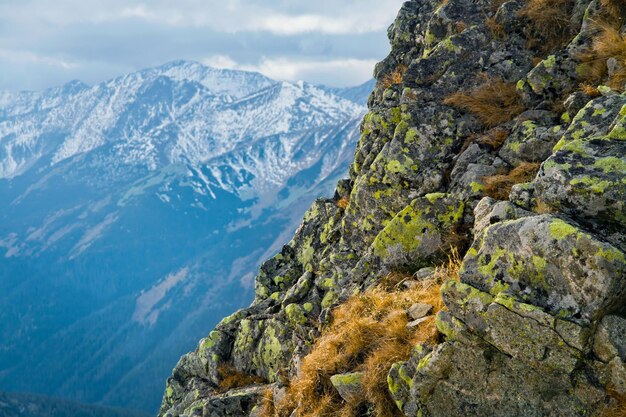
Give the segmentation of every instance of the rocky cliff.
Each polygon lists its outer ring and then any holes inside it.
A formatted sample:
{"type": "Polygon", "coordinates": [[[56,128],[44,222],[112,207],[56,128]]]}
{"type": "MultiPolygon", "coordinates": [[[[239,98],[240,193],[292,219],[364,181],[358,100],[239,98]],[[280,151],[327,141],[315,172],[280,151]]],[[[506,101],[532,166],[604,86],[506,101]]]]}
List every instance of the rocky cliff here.
{"type": "MultiPolygon", "coordinates": [[[[562,416],[623,415],[626,390],[626,146],[626,65],[625,6],[621,0],[407,0],[389,31],[392,53],[375,68],[376,83],[361,130],[361,137],[348,180],[338,183],[335,199],[315,201],[294,237],[277,255],[260,266],[253,305],[223,320],[192,352],[182,358],[167,383],[160,416],[339,415],[339,408],[313,408],[289,390],[310,366],[307,358],[326,344],[320,342],[340,320],[335,313],[356,297],[379,305],[365,294],[399,273],[408,287],[447,273],[440,293],[445,307],[432,319],[436,334],[411,347],[410,352],[385,369],[384,398],[391,400],[384,408],[358,393],[368,368],[357,354],[307,401],[322,403],[334,396],[357,407],[341,408],[341,415],[464,416],[562,416]],[[438,267],[457,251],[463,260],[457,273],[438,267]]],[[[369,312],[371,320],[387,323],[390,316],[369,312]]],[[[348,349],[348,339],[334,344],[340,353],[348,349]]]]}

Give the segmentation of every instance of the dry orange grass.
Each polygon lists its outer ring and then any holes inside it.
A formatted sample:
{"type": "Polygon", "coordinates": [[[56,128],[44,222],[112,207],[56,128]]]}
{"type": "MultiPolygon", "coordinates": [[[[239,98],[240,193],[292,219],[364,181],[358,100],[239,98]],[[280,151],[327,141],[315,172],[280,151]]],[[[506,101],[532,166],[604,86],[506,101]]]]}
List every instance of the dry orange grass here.
{"type": "Polygon", "coordinates": [[[588,83],[582,83],[580,86],[580,90],[584,93],[590,97],[594,98],[598,97],[602,94],[601,93],[598,89],[598,88],[588,83]]]}
{"type": "Polygon", "coordinates": [[[336,203],[338,207],[345,210],[347,207],[349,203],[349,199],[347,196],[343,196],[345,197],[340,198],[336,203]]]}
{"type": "Polygon", "coordinates": [[[262,377],[246,374],[238,370],[231,365],[223,365],[217,369],[220,379],[220,383],[219,388],[221,392],[225,392],[229,390],[266,382],[262,377]]]}
{"type": "Polygon", "coordinates": [[[295,409],[297,417],[322,417],[331,416],[354,417],[362,415],[363,407],[372,406],[375,416],[382,417],[401,416],[388,392],[387,375],[392,363],[408,359],[412,349],[417,343],[428,342],[435,343],[438,338],[433,316],[412,330],[406,327],[409,321],[406,310],[416,302],[428,303],[434,306],[433,314],[444,308],[440,292],[442,283],[450,278],[457,279],[461,261],[457,252],[453,250],[449,263],[437,269],[433,279],[421,281],[410,289],[400,289],[402,280],[399,276],[391,278],[386,285],[398,282],[391,291],[379,286],[352,297],[333,311],[333,320],[314,345],[310,354],[304,358],[297,377],[291,381],[284,399],[276,404],[272,399],[266,400],[261,413],[263,417],[288,417],[295,409]],[[363,374],[363,399],[346,405],[330,382],[331,375],[360,370],[363,374]]]}
{"type": "Polygon", "coordinates": [[[626,15],[626,3],[622,0],[601,0],[601,4],[605,11],[606,11],[607,17],[611,22],[617,25],[621,26],[624,22],[626,15]]]}
{"type": "Polygon", "coordinates": [[[402,83],[405,73],[407,69],[407,66],[403,64],[400,64],[390,73],[386,75],[382,78],[382,84],[385,89],[390,87],[393,85],[397,85],[402,83]]]}
{"type": "Polygon", "coordinates": [[[525,162],[512,170],[508,174],[500,175],[496,175],[482,178],[485,186],[485,194],[497,200],[507,200],[513,185],[530,181],[534,178],[540,167],[540,163],[529,163],[525,162]]]}
{"type": "Polygon", "coordinates": [[[505,29],[501,24],[497,23],[495,16],[489,18],[487,18],[485,22],[486,27],[489,29],[494,37],[500,39],[504,38],[505,34],[506,34],[505,29]]]}
{"type": "Polygon", "coordinates": [[[519,13],[521,17],[526,17],[531,24],[535,34],[540,38],[531,37],[529,43],[530,47],[539,49],[544,52],[548,52],[563,46],[572,39],[575,33],[571,23],[571,17],[574,4],[574,0],[528,0],[527,4],[519,13]]]}
{"type": "Polygon", "coordinates": [[[613,397],[616,401],[612,406],[604,410],[601,416],[604,417],[626,417],[626,395],[620,395],[614,392],[610,392],[611,397],[613,397]]]}
{"type": "Polygon", "coordinates": [[[476,143],[489,146],[494,150],[498,150],[502,145],[508,136],[510,131],[502,128],[496,128],[491,130],[485,134],[480,136],[476,139],[476,143]]]}
{"type": "Polygon", "coordinates": [[[507,122],[524,111],[524,107],[521,103],[521,99],[517,91],[515,83],[507,83],[500,79],[492,79],[485,77],[485,82],[478,88],[470,92],[461,92],[453,94],[444,100],[444,104],[463,109],[472,113],[488,128],[507,122]]]}
{"type": "Polygon", "coordinates": [[[607,85],[622,92],[626,83],[626,37],[621,34],[618,29],[606,23],[598,24],[599,29],[599,33],[594,39],[590,50],[578,56],[585,65],[586,78],[591,81],[598,83],[607,78],[607,85]]]}

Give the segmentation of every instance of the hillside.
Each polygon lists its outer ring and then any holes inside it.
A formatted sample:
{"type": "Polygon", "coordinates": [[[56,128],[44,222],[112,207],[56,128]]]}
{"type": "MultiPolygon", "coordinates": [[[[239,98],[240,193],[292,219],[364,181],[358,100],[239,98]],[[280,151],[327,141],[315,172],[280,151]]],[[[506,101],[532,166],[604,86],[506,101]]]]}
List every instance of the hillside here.
{"type": "Polygon", "coordinates": [[[195,62],[179,61],[122,76],[91,87],[76,81],[40,92],[0,93],[0,306],[0,388],[14,392],[34,392],[90,403],[97,403],[157,412],[163,382],[181,354],[193,348],[197,339],[226,315],[253,300],[253,274],[259,262],[275,251],[294,230],[316,195],[331,195],[336,181],[346,174],[358,137],[358,125],[365,111],[366,96],[358,88],[339,90],[303,83],[278,82],[256,73],[209,68],[195,62]]]}
{"type": "Polygon", "coordinates": [[[0,392],[0,416],[3,417],[146,417],[147,414],[136,413],[109,408],[86,405],[64,400],[61,400],[49,397],[24,394],[12,394],[0,392]]]}
{"type": "Polygon", "coordinates": [[[318,199],[310,208],[292,240],[277,255],[263,263],[256,278],[254,303],[226,318],[199,343],[196,350],[182,357],[167,382],[160,416],[378,416],[435,417],[621,416],[626,415],[626,86],[626,6],[618,0],[413,0],[405,2],[389,32],[391,54],[375,67],[376,84],[361,129],[361,136],[348,179],[339,182],[334,199],[318,199]]]}

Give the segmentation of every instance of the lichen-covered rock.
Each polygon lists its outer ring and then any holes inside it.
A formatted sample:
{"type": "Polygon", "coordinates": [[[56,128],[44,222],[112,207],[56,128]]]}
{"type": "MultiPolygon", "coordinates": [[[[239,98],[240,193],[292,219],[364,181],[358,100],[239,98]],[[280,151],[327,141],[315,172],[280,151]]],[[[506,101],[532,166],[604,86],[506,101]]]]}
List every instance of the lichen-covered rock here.
{"type": "Polygon", "coordinates": [[[377,236],[372,245],[373,258],[366,258],[366,262],[380,264],[385,267],[383,271],[406,269],[417,270],[432,263],[433,258],[449,250],[450,236],[462,223],[464,208],[464,203],[446,194],[439,193],[437,194],[428,194],[424,197],[415,200],[396,215],[377,236]]]}
{"type": "Polygon", "coordinates": [[[553,315],[582,323],[588,323],[614,311],[622,309],[626,300],[626,287],[623,282],[626,271],[626,255],[615,247],[597,238],[573,224],[551,215],[540,215],[502,222],[491,225],[477,239],[466,255],[461,274],[462,280],[486,292],[496,294],[504,288],[521,301],[544,308],[553,315]]]}
{"type": "MultiPolygon", "coordinates": [[[[281,384],[297,374],[299,364],[332,316],[333,307],[394,271],[413,276],[404,285],[411,286],[435,273],[434,267],[446,259],[450,245],[462,251],[461,281],[445,284],[442,295],[448,309],[436,315],[439,343],[416,345],[410,358],[390,367],[387,388],[400,411],[407,417],[490,416],[595,416],[611,403],[609,392],[626,393],[624,320],[626,316],[626,95],[598,84],[578,90],[591,68],[580,59],[599,31],[594,22],[607,18],[606,1],[572,0],[565,9],[573,38],[548,53],[536,40],[544,38],[523,14],[527,1],[455,0],[406,0],[388,34],[393,50],[375,69],[376,85],[370,97],[349,179],[340,181],[333,199],[320,199],[311,206],[293,239],[259,269],[253,305],[222,321],[195,349],[180,360],[167,384],[160,416],[249,415],[260,390],[254,387],[220,394],[218,368],[224,365],[281,384]],[[476,113],[443,104],[452,93],[475,91],[488,80],[517,85],[516,100],[529,109],[488,130],[476,113]],[[513,186],[507,202],[485,197],[485,186],[493,175],[507,173],[524,162],[542,164],[535,180],[513,186]]],[[[352,373],[332,378],[347,400],[352,397],[343,388],[355,386],[352,373]]],[[[501,111],[488,106],[480,111],[501,111]]]]}
{"type": "Polygon", "coordinates": [[[525,362],[502,352],[487,343],[477,340],[474,345],[453,341],[440,344],[427,356],[421,359],[414,374],[402,364],[394,365],[390,374],[390,390],[394,395],[396,402],[406,417],[460,416],[529,417],[559,416],[576,417],[593,414],[602,403],[604,396],[601,389],[587,383],[587,375],[581,372],[574,379],[563,373],[547,373],[528,366],[525,362]],[[404,373],[404,378],[396,377],[400,371],[404,373]]]}
{"type": "Polygon", "coordinates": [[[330,378],[332,384],[344,401],[357,404],[364,398],[362,379],[363,381],[363,372],[354,372],[352,373],[348,373],[335,375],[330,378]]]}
{"type": "Polygon", "coordinates": [[[603,318],[597,329],[593,348],[594,352],[600,360],[607,362],[611,361],[617,357],[626,362],[626,318],[614,315],[610,315],[603,318]]]}
{"type": "Polygon", "coordinates": [[[250,414],[257,403],[265,388],[261,386],[257,386],[247,388],[237,389],[224,394],[217,395],[208,398],[199,394],[197,399],[183,409],[171,410],[164,414],[164,417],[236,417],[250,414]]]}
{"type": "Polygon", "coordinates": [[[497,154],[511,166],[517,166],[524,162],[542,162],[548,158],[552,153],[553,148],[563,134],[563,129],[559,122],[559,117],[553,113],[549,112],[535,112],[535,114],[528,112],[519,116],[517,123],[497,154]]]}
{"type": "Polygon", "coordinates": [[[621,248],[626,250],[626,237],[624,233],[626,226],[626,140],[616,139],[606,136],[581,137],[577,139],[569,140],[565,138],[557,145],[557,150],[544,164],[536,182],[536,191],[539,198],[552,207],[579,219],[583,223],[595,229],[621,248]]]}

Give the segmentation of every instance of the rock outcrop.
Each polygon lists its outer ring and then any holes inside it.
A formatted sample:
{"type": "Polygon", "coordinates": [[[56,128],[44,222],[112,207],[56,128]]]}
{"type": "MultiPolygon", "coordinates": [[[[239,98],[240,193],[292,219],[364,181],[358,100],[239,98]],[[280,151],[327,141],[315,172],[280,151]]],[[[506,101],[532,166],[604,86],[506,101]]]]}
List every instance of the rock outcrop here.
{"type": "MultiPolygon", "coordinates": [[[[441,336],[439,344],[416,346],[413,356],[389,369],[388,388],[400,413],[406,416],[590,416],[615,406],[626,389],[626,95],[615,84],[615,72],[626,71],[626,55],[605,59],[606,72],[590,71],[586,58],[610,22],[618,36],[626,15],[620,2],[592,0],[551,1],[417,0],[406,1],[388,32],[393,51],[375,69],[376,82],[349,179],[339,183],[334,199],[315,201],[291,242],[260,268],[253,305],[223,320],[193,352],[182,358],[168,381],[160,416],[254,415],[261,387],[219,393],[222,366],[233,366],[241,373],[260,377],[277,390],[297,374],[299,364],[332,316],[332,308],[393,272],[413,273],[443,262],[452,246],[462,253],[461,280],[445,284],[441,293],[447,307],[435,319],[441,336]]],[[[347,397],[349,390],[343,374],[333,381],[347,397]]]]}

